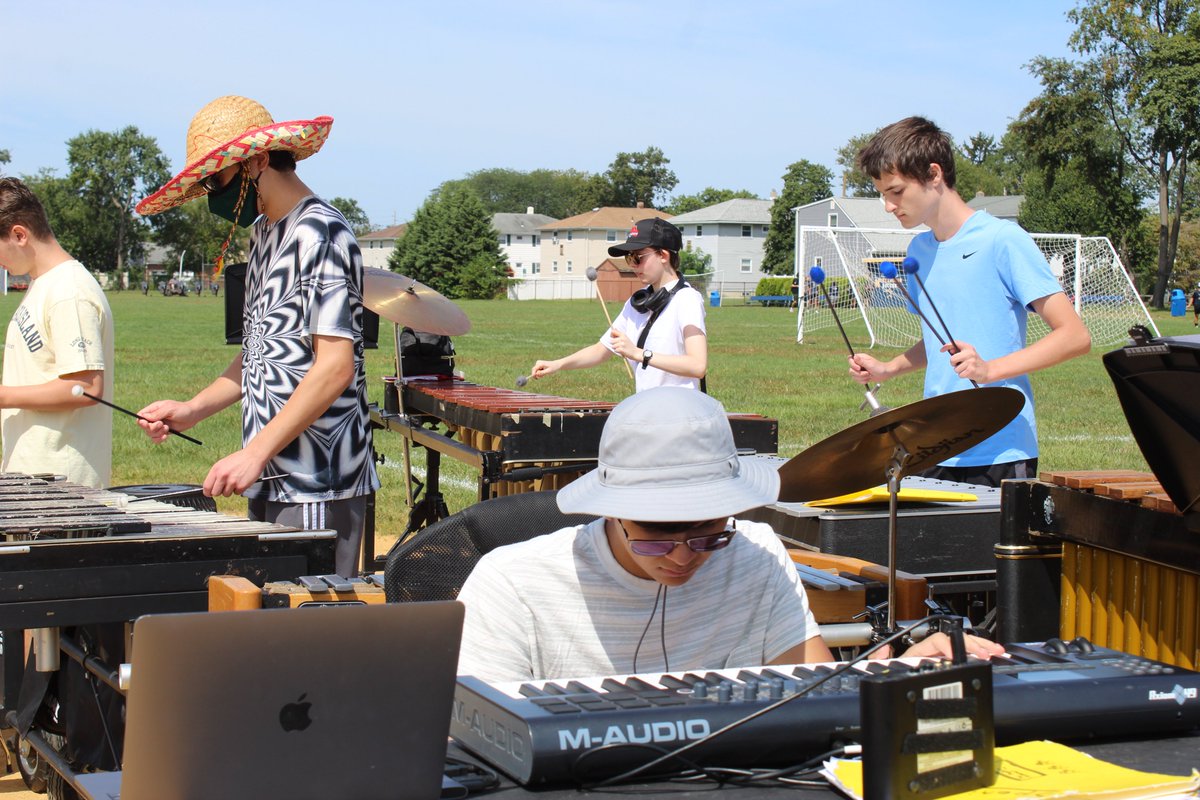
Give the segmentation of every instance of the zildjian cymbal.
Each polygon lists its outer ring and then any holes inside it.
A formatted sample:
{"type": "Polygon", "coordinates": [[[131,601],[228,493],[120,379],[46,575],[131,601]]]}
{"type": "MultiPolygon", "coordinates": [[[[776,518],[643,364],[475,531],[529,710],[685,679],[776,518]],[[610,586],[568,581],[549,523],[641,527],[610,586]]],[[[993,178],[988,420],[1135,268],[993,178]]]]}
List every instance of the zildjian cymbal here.
{"type": "Polygon", "coordinates": [[[1008,387],[983,387],[933,397],[887,411],[856,424],[815,444],[780,466],[780,502],[806,502],[860,491],[886,482],[897,445],[903,445],[910,455],[900,471],[902,475],[912,474],[929,468],[978,444],[1000,430],[1019,414],[1024,402],[1023,393],[1008,387]]]}
{"type": "Polygon", "coordinates": [[[435,290],[401,274],[378,268],[364,268],[364,305],[385,319],[417,331],[449,336],[465,334],[470,330],[471,324],[465,313],[455,304],[435,290]]]}

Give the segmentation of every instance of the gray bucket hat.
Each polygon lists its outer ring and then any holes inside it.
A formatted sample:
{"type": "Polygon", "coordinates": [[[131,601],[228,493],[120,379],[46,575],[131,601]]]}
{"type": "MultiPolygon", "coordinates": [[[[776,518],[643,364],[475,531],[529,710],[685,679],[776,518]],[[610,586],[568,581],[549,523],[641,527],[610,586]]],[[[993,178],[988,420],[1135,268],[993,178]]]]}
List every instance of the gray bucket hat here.
{"type": "Polygon", "coordinates": [[[768,464],[738,457],[726,412],[719,402],[700,392],[682,387],[656,387],[633,395],[617,405],[604,425],[599,446],[598,467],[560,490],[556,500],[561,511],[648,522],[680,522],[718,519],[771,503],[778,498],[780,483],[778,471],[768,464]]]}

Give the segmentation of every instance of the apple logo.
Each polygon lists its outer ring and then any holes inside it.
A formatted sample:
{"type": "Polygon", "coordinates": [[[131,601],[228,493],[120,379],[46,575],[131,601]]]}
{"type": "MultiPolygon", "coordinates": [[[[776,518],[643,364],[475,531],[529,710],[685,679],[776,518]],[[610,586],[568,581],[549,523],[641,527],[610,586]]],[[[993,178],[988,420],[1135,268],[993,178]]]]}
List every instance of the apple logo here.
{"type": "Polygon", "coordinates": [[[312,702],[304,702],[307,693],[303,693],[295,702],[285,704],[281,709],[279,715],[280,724],[284,731],[303,731],[311,724],[312,720],[309,715],[309,711],[312,706],[312,702]]]}

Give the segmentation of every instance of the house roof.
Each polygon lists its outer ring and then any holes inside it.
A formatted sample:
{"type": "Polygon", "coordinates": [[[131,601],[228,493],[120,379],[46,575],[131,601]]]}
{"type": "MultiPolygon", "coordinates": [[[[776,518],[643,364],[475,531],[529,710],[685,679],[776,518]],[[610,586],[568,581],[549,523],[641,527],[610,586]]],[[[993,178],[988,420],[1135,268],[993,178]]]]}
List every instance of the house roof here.
{"type": "Polygon", "coordinates": [[[367,233],[357,237],[358,241],[367,240],[392,240],[397,239],[403,236],[407,229],[408,223],[401,224],[387,227],[367,233]]]}
{"type": "Polygon", "coordinates": [[[622,258],[606,257],[596,266],[597,270],[601,270],[607,267],[625,276],[630,275],[636,275],[635,270],[622,258]]]}
{"type": "Polygon", "coordinates": [[[1015,220],[1018,216],[1020,208],[1024,200],[1024,195],[1003,195],[999,196],[977,195],[966,203],[971,208],[977,210],[984,210],[995,217],[1015,220]]]}
{"type": "Polygon", "coordinates": [[[676,225],[689,224],[719,223],[723,222],[736,223],[769,224],[771,217],[770,210],[773,200],[739,199],[726,201],[679,215],[672,218],[672,223],[676,225]]]}
{"type": "Polygon", "coordinates": [[[535,233],[544,226],[558,220],[550,216],[542,214],[508,213],[495,213],[492,218],[492,224],[498,233],[522,235],[535,233]]]}
{"type": "MultiPolygon", "coordinates": [[[[896,235],[874,232],[863,234],[876,252],[905,252],[911,236],[900,224],[893,214],[887,212],[880,197],[864,197],[844,198],[830,197],[793,209],[796,211],[820,207],[839,215],[839,227],[849,227],[890,230],[898,231],[896,235]]],[[[917,233],[927,230],[927,226],[920,226],[911,230],[917,233]]]]}
{"type": "Polygon", "coordinates": [[[649,208],[602,207],[545,225],[541,230],[592,229],[609,229],[628,230],[634,222],[653,217],[671,220],[674,216],[661,210],[649,208]]]}

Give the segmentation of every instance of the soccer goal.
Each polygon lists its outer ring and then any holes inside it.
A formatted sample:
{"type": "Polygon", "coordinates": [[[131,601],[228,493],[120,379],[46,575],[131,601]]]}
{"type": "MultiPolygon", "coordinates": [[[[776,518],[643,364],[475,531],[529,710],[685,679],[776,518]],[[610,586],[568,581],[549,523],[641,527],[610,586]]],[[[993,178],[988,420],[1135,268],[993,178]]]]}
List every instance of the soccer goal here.
{"type": "MultiPolygon", "coordinates": [[[[921,337],[919,317],[906,311],[907,301],[893,282],[880,276],[880,263],[890,260],[899,266],[915,233],[901,229],[849,228],[798,226],[795,267],[800,287],[797,320],[797,341],[803,342],[805,333],[835,325],[833,315],[808,274],[812,266],[821,266],[826,276],[824,286],[851,338],[861,334],[861,326],[846,324],[861,319],[871,346],[907,348],[921,337]]],[[[1131,325],[1142,323],[1159,335],[1155,325],[1108,238],[1068,234],[1030,234],[1047,259],[1053,273],[1091,333],[1094,345],[1105,346],[1126,342],[1131,325]]],[[[1032,343],[1049,331],[1039,316],[1030,314],[1027,337],[1032,343]]]]}

